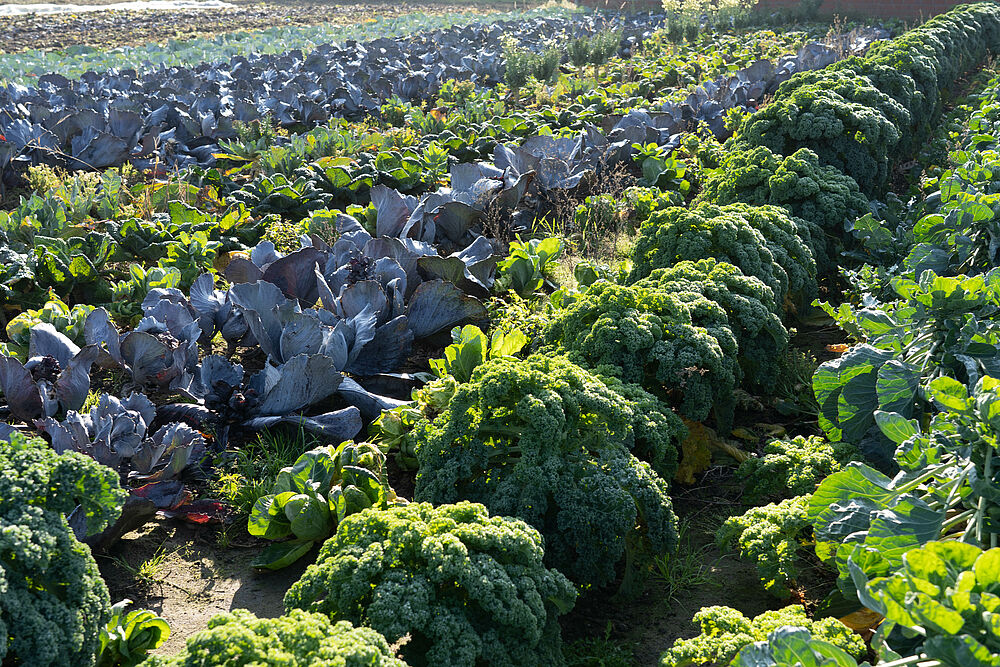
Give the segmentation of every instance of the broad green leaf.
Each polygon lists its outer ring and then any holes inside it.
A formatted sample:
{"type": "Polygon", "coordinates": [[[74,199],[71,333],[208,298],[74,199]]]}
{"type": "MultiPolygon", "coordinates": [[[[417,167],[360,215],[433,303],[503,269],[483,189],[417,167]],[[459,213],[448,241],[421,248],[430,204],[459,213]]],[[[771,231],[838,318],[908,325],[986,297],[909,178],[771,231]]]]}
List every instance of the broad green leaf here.
{"type": "Polygon", "coordinates": [[[513,356],[522,350],[528,342],[527,336],[519,329],[515,328],[506,334],[500,331],[494,333],[490,349],[490,358],[513,356]]]}
{"type": "Polygon", "coordinates": [[[889,506],[897,495],[891,488],[891,479],[863,464],[853,463],[842,470],[824,479],[810,499],[808,510],[808,518],[814,525],[814,534],[816,541],[816,553],[822,560],[830,560],[835,556],[838,547],[848,535],[868,529],[874,513],[889,506]]]}
{"type": "Polygon", "coordinates": [[[330,536],[334,530],[334,526],[329,508],[325,498],[300,494],[290,500],[285,506],[285,513],[290,522],[291,529],[298,539],[316,541],[320,541],[330,536]]]}
{"type": "Polygon", "coordinates": [[[283,469],[279,474],[276,484],[276,490],[286,490],[315,495],[314,489],[324,490],[330,487],[338,477],[337,465],[331,454],[329,447],[320,447],[303,453],[290,468],[283,469]],[[283,476],[286,470],[289,471],[283,476]]]}
{"type": "Polygon", "coordinates": [[[348,486],[343,488],[343,497],[346,505],[345,516],[351,515],[371,507],[374,503],[364,491],[357,487],[353,486],[348,486]]]}
{"type": "Polygon", "coordinates": [[[561,254],[563,247],[563,241],[557,237],[549,237],[539,241],[534,250],[540,259],[539,264],[539,269],[543,269],[547,263],[561,254]]]}
{"type": "Polygon", "coordinates": [[[973,571],[975,575],[977,584],[983,590],[995,594],[1000,594],[1000,548],[994,548],[983,553],[976,561],[973,567],[973,571]]]}
{"type": "Polygon", "coordinates": [[[892,564],[901,563],[904,554],[909,550],[936,539],[941,535],[941,527],[946,517],[944,513],[931,508],[923,500],[912,495],[907,495],[896,498],[889,508],[880,510],[874,515],[865,540],[866,547],[876,549],[892,564]]]}
{"type": "Polygon", "coordinates": [[[822,364],[813,375],[813,389],[821,409],[820,424],[832,440],[841,440],[858,443],[874,422],[873,412],[878,408],[876,385],[878,369],[893,358],[892,352],[879,350],[869,345],[856,345],[839,358],[822,364]]]}
{"type": "Polygon", "coordinates": [[[455,342],[444,349],[445,361],[449,374],[453,375],[459,382],[468,382],[471,378],[473,371],[486,360],[489,342],[486,336],[476,325],[466,325],[460,329],[457,327],[453,330],[452,335],[455,342]]]}
{"type": "Polygon", "coordinates": [[[876,384],[876,391],[879,406],[883,411],[898,413],[905,417],[912,417],[914,404],[917,398],[920,381],[920,369],[894,359],[887,362],[879,369],[876,384]]]}
{"type": "Polygon", "coordinates": [[[898,445],[920,433],[918,422],[914,419],[908,420],[898,413],[876,410],[874,414],[876,423],[883,434],[898,445]]]}
{"type": "Polygon", "coordinates": [[[309,552],[313,545],[313,541],[301,542],[296,542],[279,543],[271,545],[262,551],[260,555],[252,562],[252,566],[259,569],[278,570],[288,566],[309,552]]]}
{"type": "Polygon", "coordinates": [[[291,526],[284,513],[283,509],[284,501],[293,496],[292,492],[283,494],[263,496],[256,501],[252,509],[248,524],[248,531],[251,535],[268,539],[281,539],[292,534],[291,526]],[[283,498],[279,503],[278,497],[283,498]]]}
{"type": "Polygon", "coordinates": [[[951,666],[972,667],[1000,667],[1000,655],[995,654],[972,637],[963,634],[955,636],[937,636],[929,638],[923,645],[924,652],[931,658],[941,660],[943,664],[951,666]]]}
{"type": "Polygon", "coordinates": [[[758,642],[743,647],[731,663],[730,667],[857,667],[857,662],[846,652],[830,643],[816,639],[805,629],[787,626],[776,629],[769,634],[766,641],[758,642]]]}
{"type": "Polygon", "coordinates": [[[934,379],[929,383],[927,391],[929,398],[944,408],[956,412],[965,412],[969,407],[970,402],[967,387],[952,377],[943,376],[934,379]]]}

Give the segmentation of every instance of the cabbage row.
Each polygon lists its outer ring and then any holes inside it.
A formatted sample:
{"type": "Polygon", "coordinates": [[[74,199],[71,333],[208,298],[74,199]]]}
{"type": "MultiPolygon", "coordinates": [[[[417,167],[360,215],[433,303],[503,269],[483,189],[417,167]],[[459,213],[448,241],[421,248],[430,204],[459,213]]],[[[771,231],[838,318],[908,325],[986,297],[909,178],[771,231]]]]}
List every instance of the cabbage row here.
{"type": "MultiPolygon", "coordinates": [[[[65,153],[72,168],[97,169],[120,165],[141,146],[148,152],[149,147],[171,144],[179,165],[210,162],[218,139],[232,138],[234,121],[248,122],[269,114],[282,125],[313,126],[335,116],[354,116],[377,111],[381,103],[392,97],[413,101],[428,99],[447,79],[470,80],[481,86],[496,86],[503,78],[503,39],[533,46],[557,33],[593,32],[599,25],[593,18],[565,19],[545,17],[425,31],[412,36],[316,46],[307,53],[295,49],[278,54],[236,55],[224,63],[163,67],[141,71],[113,69],[102,72],[87,72],[74,81],[53,72],[38,77],[31,88],[9,84],[0,94],[0,106],[7,110],[0,132],[7,138],[0,148],[0,168],[6,170],[11,160],[33,153],[65,153]]],[[[619,20],[632,43],[657,24],[654,18],[619,20]]]]}
{"type": "MultiPolygon", "coordinates": [[[[46,73],[32,80],[31,87],[10,84],[0,91],[0,106],[7,110],[0,125],[0,168],[9,182],[15,169],[41,162],[77,169],[102,169],[128,162],[144,168],[166,164],[177,167],[214,165],[220,142],[236,138],[234,124],[269,119],[288,129],[303,130],[337,117],[357,118],[380,114],[380,107],[388,100],[418,103],[432,100],[448,82],[470,82],[480,89],[492,88],[505,79],[506,39],[537,51],[556,33],[570,40],[576,36],[618,30],[619,44],[615,51],[628,56],[652,35],[662,16],[596,18],[589,16],[570,18],[545,17],[420,32],[411,36],[316,46],[309,51],[237,55],[225,62],[87,72],[73,81],[61,73],[46,73]]],[[[622,122],[664,145],[687,121],[706,120],[718,134],[723,132],[723,112],[732,107],[755,108],[764,97],[795,72],[822,67],[837,59],[841,49],[812,43],[795,55],[768,62],[760,59],[734,72],[716,77],[684,98],[646,106],[641,97],[625,103],[622,113],[647,108],[622,122]]],[[[633,87],[643,98],[664,93],[648,83],[633,87]]],[[[848,48],[865,48],[868,41],[861,41],[848,48]]]]}
{"type": "Polygon", "coordinates": [[[547,9],[485,14],[480,12],[468,13],[428,14],[414,12],[390,18],[372,16],[354,26],[325,24],[289,27],[278,26],[260,30],[224,33],[212,37],[187,40],[169,40],[165,44],[149,43],[144,46],[124,47],[108,50],[85,46],[72,46],[62,50],[37,50],[0,54],[3,73],[1,81],[6,84],[31,85],[39,77],[56,71],[74,80],[87,73],[121,69],[147,71],[160,68],[191,67],[201,64],[225,62],[235,56],[250,56],[254,54],[279,55],[296,49],[307,52],[321,45],[356,41],[363,42],[375,39],[404,37],[421,31],[490,23],[496,21],[522,21],[542,16],[553,17],[567,16],[571,13],[551,6],[547,9]]]}

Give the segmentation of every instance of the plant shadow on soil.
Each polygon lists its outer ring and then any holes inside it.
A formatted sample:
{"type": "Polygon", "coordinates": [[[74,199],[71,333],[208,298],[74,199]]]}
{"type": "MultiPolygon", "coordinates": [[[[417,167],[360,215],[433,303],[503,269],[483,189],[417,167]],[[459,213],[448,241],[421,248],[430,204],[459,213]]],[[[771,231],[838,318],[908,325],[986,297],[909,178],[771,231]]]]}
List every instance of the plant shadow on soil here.
{"type": "Polygon", "coordinates": [[[205,628],[211,616],[239,608],[247,609],[261,617],[277,617],[284,613],[283,597],[288,588],[300,577],[309,563],[316,559],[314,553],[278,573],[258,573],[250,565],[266,545],[250,536],[236,524],[225,527],[209,527],[186,524],[178,520],[156,520],[140,530],[127,535],[104,554],[96,557],[111,594],[112,601],[130,597],[138,608],[148,608],[167,619],[171,627],[171,637],[155,653],[163,655],[178,652],[189,636],[205,628]]]}
{"type": "MultiPolygon", "coordinates": [[[[315,559],[316,551],[284,570],[272,573],[257,573],[250,565],[265,545],[246,534],[237,523],[226,527],[190,525],[174,519],[160,519],[126,536],[97,559],[114,601],[129,597],[137,608],[149,608],[168,620],[172,629],[170,639],[154,653],[169,656],[182,648],[187,638],[205,628],[211,617],[240,607],[262,617],[276,617],[284,613],[283,595],[315,559]],[[223,534],[230,536],[226,545],[223,534]]],[[[715,547],[711,530],[698,520],[699,514],[718,512],[711,498],[688,501],[681,497],[674,499],[682,519],[693,521],[681,548],[698,552],[708,584],[675,590],[670,600],[672,585],[655,576],[650,578],[638,599],[621,602],[601,593],[583,597],[561,623],[565,642],[604,635],[610,627],[610,638],[633,653],[635,666],[657,665],[660,654],[678,638],[693,637],[699,632],[691,617],[703,606],[728,605],[750,616],[781,605],[761,591],[754,565],[722,552],[715,547]]],[[[714,499],[719,502],[735,507],[731,501],[714,499]]],[[[686,490],[684,496],[697,494],[686,490]]]]}
{"type": "Polygon", "coordinates": [[[782,604],[762,591],[753,562],[739,560],[734,554],[721,551],[714,542],[714,531],[725,517],[742,511],[739,504],[728,498],[713,497],[713,485],[702,482],[696,488],[675,490],[674,505],[680,521],[689,527],[683,532],[677,558],[682,558],[685,552],[698,555],[678,571],[674,571],[671,582],[655,575],[650,577],[640,595],[633,600],[618,600],[603,594],[590,595],[579,599],[576,608],[561,621],[565,643],[604,635],[633,652],[634,665],[645,667],[657,665],[662,652],[670,648],[676,639],[694,637],[701,631],[691,619],[700,608],[716,605],[730,606],[751,617],[782,604]]]}

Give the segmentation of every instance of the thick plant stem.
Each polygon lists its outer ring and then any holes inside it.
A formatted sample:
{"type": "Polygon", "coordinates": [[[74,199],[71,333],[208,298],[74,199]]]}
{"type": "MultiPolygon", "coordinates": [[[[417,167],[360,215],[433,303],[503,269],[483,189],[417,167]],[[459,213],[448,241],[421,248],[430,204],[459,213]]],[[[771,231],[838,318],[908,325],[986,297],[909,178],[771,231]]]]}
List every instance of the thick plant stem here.
{"type": "MultiPolygon", "coordinates": [[[[983,526],[987,502],[986,496],[981,495],[979,499],[975,518],[976,526],[976,538],[980,546],[983,545],[983,526]]],[[[984,480],[988,483],[992,476],[992,463],[993,447],[988,447],[984,467],[984,480]]],[[[995,541],[995,534],[991,538],[991,543],[995,541]]]]}

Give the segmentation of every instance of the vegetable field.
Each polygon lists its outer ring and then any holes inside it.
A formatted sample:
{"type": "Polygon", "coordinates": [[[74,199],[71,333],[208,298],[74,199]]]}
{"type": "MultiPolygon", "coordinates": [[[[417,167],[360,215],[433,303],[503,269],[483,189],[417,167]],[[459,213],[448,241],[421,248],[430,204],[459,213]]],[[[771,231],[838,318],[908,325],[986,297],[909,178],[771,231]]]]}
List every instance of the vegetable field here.
{"type": "Polygon", "coordinates": [[[657,13],[585,11],[574,6],[439,5],[249,6],[198,16],[204,28],[176,36],[162,12],[13,17],[0,23],[8,51],[0,53],[0,548],[0,667],[654,666],[663,667],[997,667],[1000,663],[1000,186],[1000,4],[974,2],[920,22],[817,20],[815,1],[772,12],[743,1],[666,1],[657,13]],[[57,24],[65,32],[60,44],[44,42],[57,24]]]}

